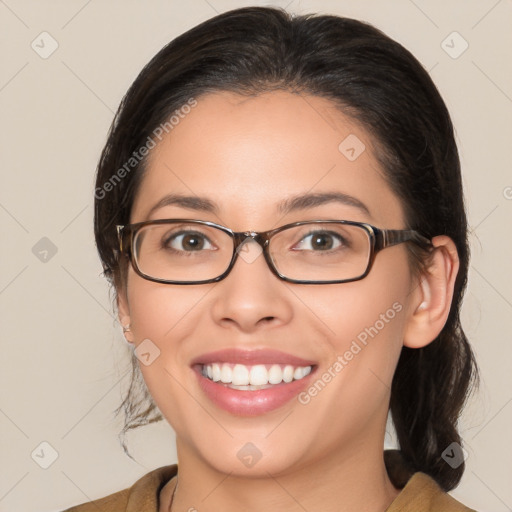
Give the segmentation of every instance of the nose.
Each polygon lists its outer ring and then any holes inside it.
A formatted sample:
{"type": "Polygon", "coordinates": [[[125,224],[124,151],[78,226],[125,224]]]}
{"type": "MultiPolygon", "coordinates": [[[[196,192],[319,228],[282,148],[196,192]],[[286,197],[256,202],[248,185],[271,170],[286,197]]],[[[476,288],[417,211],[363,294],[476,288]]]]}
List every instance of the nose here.
{"type": "Polygon", "coordinates": [[[272,273],[265,260],[261,246],[251,238],[247,238],[245,242],[239,246],[237,259],[229,275],[215,286],[216,297],[212,309],[213,320],[218,324],[224,327],[235,327],[241,331],[248,333],[260,329],[283,325],[289,322],[293,315],[290,293],[287,289],[287,284],[272,273]]]}

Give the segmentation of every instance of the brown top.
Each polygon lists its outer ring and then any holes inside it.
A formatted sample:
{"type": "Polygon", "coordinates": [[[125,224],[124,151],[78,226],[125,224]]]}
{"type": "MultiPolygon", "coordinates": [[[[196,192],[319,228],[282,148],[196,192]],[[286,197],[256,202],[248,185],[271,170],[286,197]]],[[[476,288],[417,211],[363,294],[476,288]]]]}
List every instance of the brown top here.
{"type": "MultiPolygon", "coordinates": [[[[385,457],[386,467],[390,478],[394,486],[402,490],[385,512],[477,512],[466,507],[442,490],[439,486],[431,477],[424,473],[418,472],[411,474],[403,462],[397,450],[385,450],[385,457]]],[[[134,483],[131,487],[97,500],[67,509],[62,512],[159,512],[160,500],[160,491],[172,477],[174,481],[167,490],[170,496],[176,484],[177,465],[169,465],[151,471],[134,483]]]]}

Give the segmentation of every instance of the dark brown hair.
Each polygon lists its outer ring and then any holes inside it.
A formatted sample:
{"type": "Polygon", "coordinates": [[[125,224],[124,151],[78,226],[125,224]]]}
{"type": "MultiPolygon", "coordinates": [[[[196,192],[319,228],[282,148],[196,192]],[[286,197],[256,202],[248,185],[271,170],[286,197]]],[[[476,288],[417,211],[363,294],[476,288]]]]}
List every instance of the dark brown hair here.
{"type": "MultiPolygon", "coordinates": [[[[479,379],[476,362],[460,323],[459,312],[467,278],[469,252],[467,240],[467,223],[463,198],[459,158],[449,113],[432,80],[420,64],[406,49],[372,26],[356,20],[327,15],[293,16],[280,9],[251,7],[226,12],[199,25],[171,41],[143,69],[123,99],[114,120],[98,166],[95,199],[95,238],[106,276],[118,287],[124,285],[123,270],[117,251],[116,224],[129,224],[131,208],[146,162],[139,151],[154,135],[155,129],[191,100],[211,92],[226,91],[253,96],[264,92],[282,90],[327,98],[364,127],[373,136],[377,155],[390,185],[402,201],[408,227],[431,237],[442,234],[450,237],[457,246],[460,264],[449,317],[439,337],[423,349],[403,348],[392,383],[390,409],[402,456],[414,470],[430,474],[445,491],[454,488],[463,476],[464,464],[452,469],[440,455],[453,442],[462,443],[456,424],[472,386],[479,379]]],[[[129,391],[117,412],[123,408],[126,416],[123,434],[129,429],[163,419],[141,378],[137,360],[132,357],[133,376],[129,391]]],[[[411,244],[410,251],[418,268],[427,256],[416,252],[411,244]]]]}

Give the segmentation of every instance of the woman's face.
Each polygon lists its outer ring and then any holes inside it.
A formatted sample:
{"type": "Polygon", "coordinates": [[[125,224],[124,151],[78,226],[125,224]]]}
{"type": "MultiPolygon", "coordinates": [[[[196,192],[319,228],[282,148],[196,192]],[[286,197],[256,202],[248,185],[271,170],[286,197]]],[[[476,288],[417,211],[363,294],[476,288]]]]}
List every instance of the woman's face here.
{"type": "MultiPolygon", "coordinates": [[[[379,252],[369,275],[362,280],[343,284],[311,285],[284,282],[272,273],[255,243],[248,243],[229,275],[221,282],[195,285],[166,285],[144,280],[130,266],[125,293],[120,293],[120,316],[129,316],[135,343],[145,355],[139,367],[158,407],[177,433],[178,457],[222,472],[243,475],[286,474],[320,461],[327,462],[382,452],[391,382],[403,342],[403,336],[411,311],[411,292],[415,288],[404,243],[379,252]],[[217,364],[250,373],[253,366],[262,365],[280,378],[285,366],[312,366],[312,373],[288,383],[274,384],[264,390],[234,390],[201,374],[201,363],[217,364]]],[[[238,231],[263,231],[301,220],[333,219],[366,222],[382,228],[400,229],[405,227],[401,204],[383,178],[368,133],[340,113],[327,99],[274,91],[251,99],[224,92],[203,96],[150,153],[147,173],[143,177],[132,211],[131,221],[184,218],[212,221],[238,231]],[[302,207],[284,213],[279,204],[305,194],[342,193],[358,201],[302,202],[302,207]],[[163,201],[169,194],[205,199],[216,205],[217,212],[163,201]]]]}

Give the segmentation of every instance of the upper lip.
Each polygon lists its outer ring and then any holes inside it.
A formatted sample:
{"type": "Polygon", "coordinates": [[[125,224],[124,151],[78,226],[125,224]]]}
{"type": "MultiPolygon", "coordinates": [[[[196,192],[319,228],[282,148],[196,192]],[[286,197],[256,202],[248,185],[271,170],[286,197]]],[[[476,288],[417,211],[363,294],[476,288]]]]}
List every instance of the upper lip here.
{"type": "Polygon", "coordinates": [[[203,354],[197,357],[192,361],[191,366],[200,364],[202,365],[223,362],[228,363],[249,365],[264,364],[270,364],[272,363],[304,367],[316,365],[314,361],[308,360],[280,351],[272,349],[257,349],[251,350],[232,348],[228,348],[203,354]]]}

